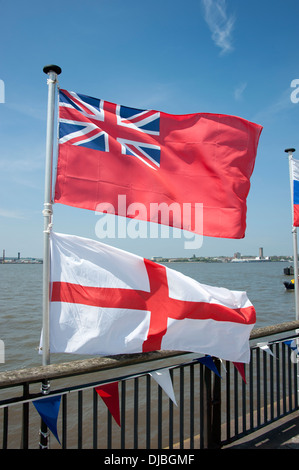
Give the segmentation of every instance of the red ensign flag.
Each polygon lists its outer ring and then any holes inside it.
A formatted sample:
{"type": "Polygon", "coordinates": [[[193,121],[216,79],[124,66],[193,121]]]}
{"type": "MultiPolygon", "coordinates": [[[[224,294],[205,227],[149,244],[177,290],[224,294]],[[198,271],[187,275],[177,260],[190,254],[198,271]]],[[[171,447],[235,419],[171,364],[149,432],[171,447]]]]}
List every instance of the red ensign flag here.
{"type": "Polygon", "coordinates": [[[244,238],[246,226],[246,201],[250,186],[250,178],[254,167],[258,143],[262,127],[238,117],[209,113],[181,115],[172,115],[156,111],[130,108],[60,89],[59,110],[59,150],[54,202],[92,210],[106,211],[117,215],[164,224],[207,236],[230,238],[244,238]],[[203,213],[202,223],[196,223],[199,209],[203,213]]]}

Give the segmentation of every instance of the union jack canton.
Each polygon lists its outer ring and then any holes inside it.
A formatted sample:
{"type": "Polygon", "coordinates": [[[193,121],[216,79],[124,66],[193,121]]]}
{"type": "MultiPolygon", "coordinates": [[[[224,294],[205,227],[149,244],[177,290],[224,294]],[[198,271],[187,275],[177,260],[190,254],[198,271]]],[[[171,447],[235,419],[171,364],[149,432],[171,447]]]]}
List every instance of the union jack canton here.
{"type": "Polygon", "coordinates": [[[104,152],[116,151],[125,156],[132,156],[137,158],[143,163],[155,170],[160,166],[161,149],[157,138],[160,134],[160,113],[152,110],[142,110],[114,104],[103,100],[64,90],[59,90],[59,144],[70,144],[104,152]]]}

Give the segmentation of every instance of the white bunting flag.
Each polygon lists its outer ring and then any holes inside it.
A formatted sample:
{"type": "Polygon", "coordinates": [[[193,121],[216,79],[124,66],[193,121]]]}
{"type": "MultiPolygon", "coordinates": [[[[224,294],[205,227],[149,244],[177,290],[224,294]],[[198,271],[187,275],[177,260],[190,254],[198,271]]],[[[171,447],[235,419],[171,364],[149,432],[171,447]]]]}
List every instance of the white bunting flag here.
{"type": "Polygon", "coordinates": [[[274,357],[275,357],[269,346],[266,342],[262,342],[264,343],[257,343],[257,345],[260,349],[264,351],[268,354],[273,356],[274,357]]]}
{"type": "Polygon", "coordinates": [[[170,376],[169,369],[162,369],[149,373],[149,374],[160,386],[177,407],[177,404],[174,393],[172,381],[170,376]]]}

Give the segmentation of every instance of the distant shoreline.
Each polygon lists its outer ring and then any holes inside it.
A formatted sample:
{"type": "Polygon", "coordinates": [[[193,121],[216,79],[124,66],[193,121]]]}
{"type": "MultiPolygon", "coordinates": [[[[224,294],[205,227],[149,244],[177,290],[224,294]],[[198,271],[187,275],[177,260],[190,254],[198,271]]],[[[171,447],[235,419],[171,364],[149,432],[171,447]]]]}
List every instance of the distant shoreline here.
{"type": "Polygon", "coordinates": [[[253,263],[276,262],[293,262],[293,257],[289,256],[273,256],[265,258],[261,258],[253,257],[248,256],[239,258],[221,256],[215,257],[196,257],[194,256],[190,258],[185,258],[181,257],[177,258],[157,257],[152,257],[151,260],[158,263],[169,263],[182,262],[193,263],[197,262],[216,263],[248,263],[255,262],[253,263]]]}
{"type": "MultiPolygon", "coordinates": [[[[215,257],[196,257],[194,256],[190,258],[178,257],[179,258],[164,257],[152,257],[151,260],[158,263],[175,263],[179,262],[188,263],[232,263],[237,264],[242,263],[246,263],[283,262],[293,262],[293,256],[273,256],[265,258],[250,257],[238,258],[221,256],[215,257]]],[[[3,264],[7,265],[18,264],[22,265],[27,264],[43,264],[43,259],[37,258],[23,258],[19,259],[15,258],[7,258],[4,260],[0,258],[0,265],[3,264]]]]}
{"type": "Polygon", "coordinates": [[[11,260],[9,259],[4,260],[6,261],[0,260],[0,264],[5,265],[20,264],[18,265],[31,264],[43,264],[43,260],[41,259],[18,259],[14,260],[14,259],[11,260]]]}

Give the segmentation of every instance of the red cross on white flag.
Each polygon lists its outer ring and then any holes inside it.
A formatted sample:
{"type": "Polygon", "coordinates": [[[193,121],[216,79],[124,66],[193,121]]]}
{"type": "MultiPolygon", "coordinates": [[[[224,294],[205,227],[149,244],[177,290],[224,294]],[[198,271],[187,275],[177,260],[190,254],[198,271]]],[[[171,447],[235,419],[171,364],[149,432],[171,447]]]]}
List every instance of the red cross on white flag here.
{"type": "Polygon", "coordinates": [[[144,352],[156,350],[176,350],[202,353],[237,362],[250,362],[249,336],[255,322],[255,310],[244,292],[231,291],[227,289],[204,285],[178,272],[135,255],[99,242],[75,236],[51,233],[51,292],[50,319],[50,351],[97,355],[109,355],[144,352]]]}

